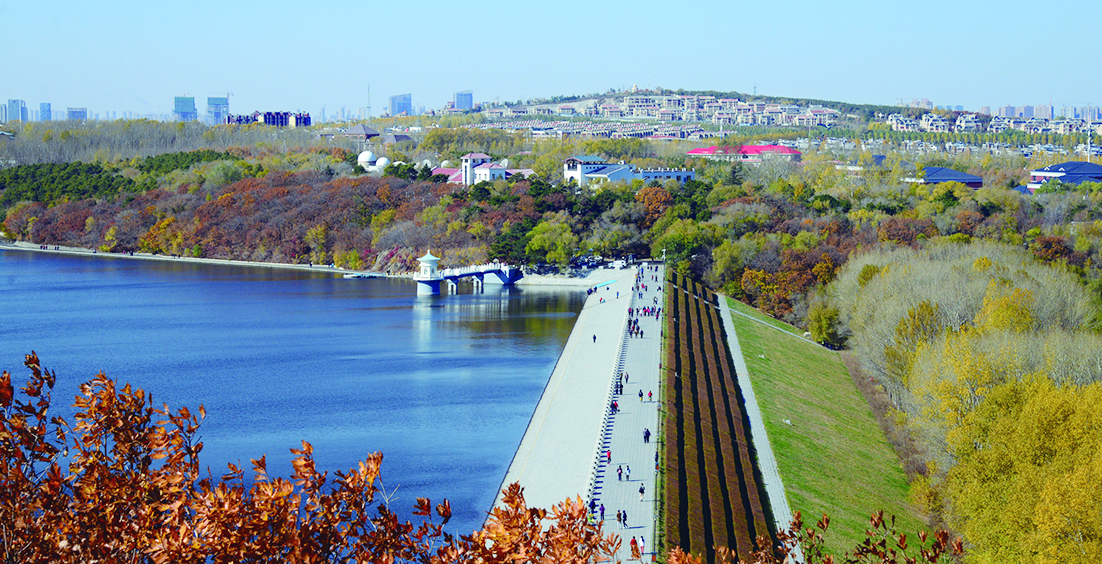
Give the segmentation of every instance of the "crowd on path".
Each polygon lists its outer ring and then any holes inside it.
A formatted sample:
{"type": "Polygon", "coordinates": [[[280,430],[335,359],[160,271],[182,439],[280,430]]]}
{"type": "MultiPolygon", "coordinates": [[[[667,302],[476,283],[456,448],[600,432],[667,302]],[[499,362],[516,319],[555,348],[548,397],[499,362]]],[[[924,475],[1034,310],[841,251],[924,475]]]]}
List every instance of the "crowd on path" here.
{"type": "MultiPolygon", "coordinates": [[[[651,441],[655,437],[651,429],[656,428],[660,401],[654,401],[660,380],[661,332],[661,271],[659,266],[645,266],[638,270],[629,297],[633,302],[627,310],[621,369],[616,372],[612,385],[612,393],[608,406],[610,433],[609,445],[601,455],[603,481],[598,480],[590,499],[591,519],[605,521],[606,505],[616,510],[608,518],[615,518],[617,530],[634,531],[630,538],[623,534],[622,549],[631,551],[624,560],[649,560],[645,537],[656,533],[652,530],[656,506],[653,494],[649,500],[646,494],[656,479],[659,461],[658,447],[651,441]],[[621,406],[624,395],[635,395],[639,401],[639,408],[621,406]],[[632,465],[642,469],[632,483],[632,465]],[[628,522],[629,513],[634,516],[641,515],[628,522]],[[652,471],[650,461],[652,455],[654,462],[652,471]]],[[[587,289],[587,296],[602,291],[598,287],[587,289]]],[[[596,333],[593,337],[594,344],[598,338],[596,333]]]]}

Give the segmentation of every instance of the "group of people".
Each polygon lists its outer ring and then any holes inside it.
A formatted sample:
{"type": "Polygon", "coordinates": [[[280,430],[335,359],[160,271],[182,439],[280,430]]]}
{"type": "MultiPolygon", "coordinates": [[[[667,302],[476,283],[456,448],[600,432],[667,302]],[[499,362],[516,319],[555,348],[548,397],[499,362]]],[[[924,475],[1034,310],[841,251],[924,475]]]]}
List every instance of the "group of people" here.
{"type": "MultiPolygon", "coordinates": [[[[643,337],[643,330],[640,326],[640,317],[649,317],[658,319],[661,311],[658,306],[628,307],[628,329],[630,337],[643,337]]],[[[619,397],[625,393],[625,385],[631,380],[628,372],[618,372],[614,384],[614,396],[610,401],[609,410],[614,415],[619,413],[619,397]]],[[[629,544],[632,559],[641,559],[646,550],[644,537],[640,535],[632,538],[629,544]]],[[[647,282],[658,279],[656,275],[651,275],[649,280],[644,278],[644,270],[637,274],[632,290],[639,293],[639,299],[643,298],[645,292],[649,290],[647,282]]],[[[616,470],[617,482],[630,481],[631,465],[619,464],[616,470]]],[[[621,509],[616,511],[616,521],[619,528],[628,529],[627,510],[621,509]]],[[[599,514],[602,522],[604,518],[604,504],[597,505],[591,500],[591,516],[595,517],[599,514]]],[[[644,502],[646,489],[642,482],[638,485],[639,501],[644,502]]],[[[643,442],[648,445],[652,434],[649,428],[643,428],[643,442]]],[[[605,463],[610,466],[612,461],[611,450],[607,450],[604,454],[605,463]]],[[[587,296],[599,291],[598,287],[587,289],[587,296]]],[[[644,390],[639,389],[637,395],[642,403],[644,395],[644,390]]],[[[653,401],[653,390],[645,394],[648,401],[653,401]]],[[[647,266],[645,271],[657,271],[657,267],[647,266]]],[[[658,457],[656,452],[655,457],[657,466],[658,457]]],[[[592,338],[596,343],[596,334],[592,338]]]]}
{"type": "MultiPolygon", "coordinates": [[[[597,292],[599,288],[595,286],[591,288],[587,288],[587,296],[591,295],[597,292]]],[[[607,285],[605,288],[606,292],[610,289],[607,285]]],[[[619,296],[619,292],[617,292],[617,299],[619,296]]]]}
{"type": "Polygon", "coordinates": [[[630,481],[630,475],[631,471],[630,469],[630,465],[626,465],[626,471],[625,469],[625,465],[618,465],[617,471],[618,481],[623,481],[626,476],[626,480],[630,481]]]}

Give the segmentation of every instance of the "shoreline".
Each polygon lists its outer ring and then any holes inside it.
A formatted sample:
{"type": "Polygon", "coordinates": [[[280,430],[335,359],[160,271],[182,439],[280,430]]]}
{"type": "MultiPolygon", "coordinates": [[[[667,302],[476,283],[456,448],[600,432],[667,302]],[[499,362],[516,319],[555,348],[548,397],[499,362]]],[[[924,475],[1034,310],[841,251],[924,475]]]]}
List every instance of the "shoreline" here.
{"type": "Polygon", "coordinates": [[[412,278],[412,274],[406,275],[398,275],[366,271],[359,271],[321,265],[307,265],[226,259],[187,257],[174,257],[165,255],[137,252],[131,253],[105,252],[101,253],[92,249],[55,245],[48,245],[44,248],[37,244],[24,242],[0,243],[0,250],[18,251],[81,256],[99,257],[168,262],[240,266],[339,274],[364,274],[371,277],[400,278],[412,278]]]}
{"type": "MultiPolygon", "coordinates": [[[[413,280],[413,272],[397,274],[364,270],[354,270],[323,265],[303,265],[299,264],[225,259],[186,257],[174,257],[165,255],[137,252],[132,253],[102,252],[86,248],[55,245],[47,245],[45,249],[34,243],[16,241],[14,242],[0,242],[0,252],[4,250],[80,256],[102,257],[126,259],[253,267],[292,270],[339,275],[350,274],[360,274],[367,278],[392,278],[413,280]]],[[[599,283],[628,275],[629,268],[619,270],[601,268],[588,271],[584,277],[572,276],[556,276],[528,274],[516,282],[514,286],[560,286],[578,288],[594,286],[599,283]]]]}

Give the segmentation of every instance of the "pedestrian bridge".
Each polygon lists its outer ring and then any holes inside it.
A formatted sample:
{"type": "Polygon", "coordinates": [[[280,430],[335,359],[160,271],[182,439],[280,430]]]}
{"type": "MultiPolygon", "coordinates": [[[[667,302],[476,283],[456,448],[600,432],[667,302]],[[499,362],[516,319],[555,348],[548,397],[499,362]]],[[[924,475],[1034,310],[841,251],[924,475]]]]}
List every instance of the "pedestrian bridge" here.
{"type": "Polygon", "coordinates": [[[453,292],[461,278],[472,278],[477,290],[481,288],[485,283],[507,285],[513,285],[524,276],[520,268],[501,262],[494,262],[457,268],[439,269],[435,266],[439,259],[428,253],[419,259],[421,267],[414,279],[418,284],[418,295],[439,295],[441,291],[441,284],[446,284],[453,292]]]}

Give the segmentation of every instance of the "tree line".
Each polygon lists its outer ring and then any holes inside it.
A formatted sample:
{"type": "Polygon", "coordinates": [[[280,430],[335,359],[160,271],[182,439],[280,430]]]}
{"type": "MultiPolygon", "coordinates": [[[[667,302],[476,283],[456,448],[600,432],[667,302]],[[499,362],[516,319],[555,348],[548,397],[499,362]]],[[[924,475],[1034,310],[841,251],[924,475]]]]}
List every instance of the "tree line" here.
{"type": "Polygon", "coordinates": [[[855,256],[839,272],[836,280],[827,286],[816,309],[821,317],[818,326],[846,339],[866,370],[889,395],[894,419],[918,446],[918,474],[912,477],[912,501],[962,534],[979,560],[1028,562],[1095,561],[1102,557],[1102,523],[1093,517],[1100,509],[1098,485],[1102,422],[1093,406],[1102,392],[1102,352],[1098,301],[1072,270],[1043,262],[1021,247],[989,242],[960,243],[945,240],[919,249],[901,248],[876,250],[855,256]]]}

